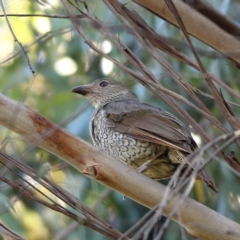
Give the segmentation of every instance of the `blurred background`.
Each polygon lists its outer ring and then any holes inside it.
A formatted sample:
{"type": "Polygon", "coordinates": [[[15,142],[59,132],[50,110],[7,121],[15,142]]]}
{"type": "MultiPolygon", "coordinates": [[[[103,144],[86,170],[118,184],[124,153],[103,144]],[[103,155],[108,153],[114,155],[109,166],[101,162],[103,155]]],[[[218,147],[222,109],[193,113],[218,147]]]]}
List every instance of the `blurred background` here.
{"type": "MultiPolygon", "coordinates": [[[[108,60],[91,50],[75,30],[70,20],[63,17],[67,14],[60,0],[45,1],[5,0],[3,4],[7,14],[31,14],[33,15],[9,16],[8,20],[15,35],[26,51],[26,55],[15,41],[4,16],[0,17],[0,89],[3,94],[25,104],[50,120],[92,144],[88,127],[93,108],[84,97],[71,93],[71,89],[75,86],[88,83],[103,77],[113,78],[124,83],[135,92],[141,101],[157,105],[172,113],[178,115],[148,90],[108,60]],[[25,60],[28,54],[29,63],[25,60]]],[[[0,145],[2,150],[9,155],[23,162],[37,171],[46,171],[46,176],[67,190],[79,199],[118,230],[124,232],[136,223],[147,213],[148,209],[117,193],[84,176],[72,167],[56,157],[45,151],[36,147],[29,150],[29,144],[18,136],[0,125],[0,145]]],[[[54,211],[30,199],[19,197],[18,192],[5,183],[0,181],[1,221],[26,239],[107,239],[106,237],[86,227],[75,224],[73,220],[62,214],[54,211]]],[[[218,195],[205,187],[203,183],[197,182],[189,196],[206,205],[236,222],[240,222],[240,194],[239,189],[240,179],[227,167],[227,163],[218,157],[206,167],[220,190],[218,195]]],[[[114,34],[122,40],[147,67],[163,86],[183,96],[194,104],[194,102],[176,83],[169,75],[142,47],[117,19],[102,1],[88,0],[87,5],[100,21],[106,23],[114,34]]],[[[193,43],[204,66],[208,71],[219,78],[236,92],[240,93],[240,72],[234,65],[213,49],[192,37],[193,43]]],[[[127,7],[136,10],[152,28],[174,46],[193,59],[192,54],[180,30],[129,0],[127,7]]],[[[118,49],[86,20],[80,19],[85,33],[98,48],[134,71],[139,72],[128,61],[118,49]]],[[[208,86],[198,71],[165,53],[161,52],[161,56],[165,59],[196,88],[205,93],[209,93],[208,86]]],[[[217,6],[217,10],[236,22],[240,22],[240,5],[238,1],[226,1],[208,0],[212,6],[217,6]]],[[[206,118],[188,106],[180,103],[183,108],[189,113],[208,134],[212,140],[223,133],[209,122],[206,118]]],[[[230,127],[222,113],[212,99],[199,94],[200,99],[225,127],[231,131],[230,127]]],[[[182,233],[181,227],[172,221],[161,239],[179,240],[182,233]]],[[[0,170],[10,181],[17,181],[19,176],[13,172],[0,170]]],[[[228,92],[222,89],[225,99],[240,105],[240,101],[228,92]]],[[[189,126],[198,145],[202,146],[206,143],[196,131],[189,126]]],[[[32,179],[16,169],[18,174],[30,181],[43,192],[46,190],[32,179]]],[[[233,150],[238,157],[240,152],[234,144],[225,149],[227,154],[233,150]]],[[[240,111],[239,106],[231,105],[233,112],[240,118],[240,111]]],[[[186,232],[185,239],[193,239],[186,232]]],[[[56,197],[46,191],[52,198],[56,197]]],[[[60,204],[65,204],[56,198],[60,204]]],[[[165,185],[168,181],[162,181],[165,185]]]]}

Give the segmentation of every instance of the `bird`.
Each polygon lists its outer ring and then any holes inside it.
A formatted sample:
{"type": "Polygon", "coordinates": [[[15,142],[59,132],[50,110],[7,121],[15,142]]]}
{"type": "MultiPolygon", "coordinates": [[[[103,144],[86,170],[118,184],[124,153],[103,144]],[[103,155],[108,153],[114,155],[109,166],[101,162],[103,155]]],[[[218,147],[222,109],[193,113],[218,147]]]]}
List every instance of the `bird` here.
{"type": "MultiPolygon", "coordinates": [[[[109,155],[133,168],[138,170],[149,177],[155,180],[169,179],[181,164],[185,161],[181,174],[183,174],[189,164],[192,172],[196,169],[196,164],[186,162],[186,157],[198,148],[190,132],[178,118],[157,106],[140,102],[134,93],[122,83],[112,79],[103,78],[96,80],[89,84],[76,86],[70,91],[85,96],[95,108],[89,124],[90,133],[94,146],[104,151],[109,155]]],[[[218,193],[218,191],[212,179],[204,168],[197,174],[197,179],[204,181],[209,188],[218,193]]],[[[202,165],[202,159],[199,164],[202,165]]]]}

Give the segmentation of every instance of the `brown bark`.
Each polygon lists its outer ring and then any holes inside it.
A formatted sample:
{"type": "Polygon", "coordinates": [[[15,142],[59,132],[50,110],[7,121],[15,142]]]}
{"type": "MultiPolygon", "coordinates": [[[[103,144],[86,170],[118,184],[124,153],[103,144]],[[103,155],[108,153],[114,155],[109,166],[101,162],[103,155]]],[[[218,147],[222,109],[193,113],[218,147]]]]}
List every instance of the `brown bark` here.
{"type": "MultiPolygon", "coordinates": [[[[189,6],[183,2],[178,0],[173,0],[176,7],[179,12],[185,26],[189,34],[193,35],[195,37],[204,42],[213,48],[221,52],[225,55],[234,60],[238,63],[240,62],[239,52],[240,46],[240,42],[233,36],[232,36],[218,26],[213,22],[204,16],[200,13],[194,10],[189,6]]],[[[164,0],[133,0],[137,3],[151,11],[162,18],[168,21],[176,26],[178,26],[177,20],[173,14],[168,8],[164,0]]]]}
{"type": "Polygon", "coordinates": [[[218,11],[209,4],[200,0],[195,0],[191,1],[187,0],[181,0],[184,2],[200,13],[213,22],[225,31],[234,36],[238,39],[240,39],[240,26],[236,23],[218,11]]]}

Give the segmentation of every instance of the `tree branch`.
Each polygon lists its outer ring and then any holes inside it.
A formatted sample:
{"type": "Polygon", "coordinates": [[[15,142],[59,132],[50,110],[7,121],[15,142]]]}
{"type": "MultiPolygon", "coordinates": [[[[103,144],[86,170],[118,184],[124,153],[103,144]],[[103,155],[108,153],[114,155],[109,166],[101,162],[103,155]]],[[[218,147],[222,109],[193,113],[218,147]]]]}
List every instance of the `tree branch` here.
{"type": "MultiPolygon", "coordinates": [[[[233,36],[226,32],[210,20],[202,15],[202,14],[194,10],[189,6],[183,2],[174,0],[173,1],[181,16],[183,20],[185,26],[189,34],[190,34],[202,41],[213,48],[216,49],[224,54],[234,61],[236,64],[240,62],[240,59],[238,49],[240,49],[240,42],[233,36]]],[[[133,0],[138,4],[146,8],[151,11],[155,14],[164,19],[168,21],[175,26],[179,26],[176,20],[174,15],[168,8],[164,0],[133,0]]]]}
{"type": "MultiPolygon", "coordinates": [[[[31,143],[52,153],[70,164],[87,176],[95,179],[99,182],[115,190],[149,208],[156,206],[164,197],[166,187],[139,173],[120,162],[112,158],[81,139],[62,129],[25,105],[0,94],[0,124],[17,133],[31,143]]],[[[178,206],[178,214],[173,215],[172,219],[178,222],[193,236],[205,239],[217,240],[221,239],[225,236],[230,240],[235,240],[239,239],[240,229],[240,225],[199,203],[189,198],[185,197],[182,205],[178,204],[183,196],[178,194],[165,206],[164,215],[168,216],[177,204],[178,206]],[[178,220],[181,215],[181,221],[178,220]]]]}

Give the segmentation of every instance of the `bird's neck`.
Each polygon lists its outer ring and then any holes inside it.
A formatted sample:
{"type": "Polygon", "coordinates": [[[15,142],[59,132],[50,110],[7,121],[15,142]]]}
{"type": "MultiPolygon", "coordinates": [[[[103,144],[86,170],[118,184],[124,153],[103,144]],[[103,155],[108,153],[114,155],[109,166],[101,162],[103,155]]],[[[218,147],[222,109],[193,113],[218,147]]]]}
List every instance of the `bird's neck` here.
{"type": "Polygon", "coordinates": [[[126,93],[119,94],[114,96],[115,97],[103,99],[105,100],[101,102],[100,101],[93,103],[94,107],[97,109],[98,109],[104,106],[109,103],[117,101],[134,100],[138,101],[138,99],[136,95],[134,93],[130,92],[126,92],[126,93]]]}

